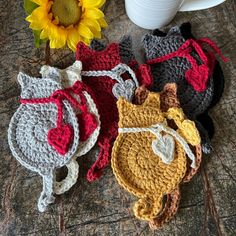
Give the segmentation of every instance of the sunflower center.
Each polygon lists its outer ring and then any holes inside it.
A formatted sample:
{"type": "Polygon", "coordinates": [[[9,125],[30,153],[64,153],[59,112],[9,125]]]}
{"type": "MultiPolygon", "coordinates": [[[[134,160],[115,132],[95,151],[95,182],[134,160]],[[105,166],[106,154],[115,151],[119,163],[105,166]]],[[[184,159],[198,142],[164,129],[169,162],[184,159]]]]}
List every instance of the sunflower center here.
{"type": "Polygon", "coordinates": [[[79,1],[77,0],[54,0],[53,3],[51,10],[52,10],[52,13],[55,18],[58,17],[59,23],[59,24],[64,26],[67,27],[67,26],[76,24],[80,20],[81,14],[81,8],[79,5],[79,1]]]}

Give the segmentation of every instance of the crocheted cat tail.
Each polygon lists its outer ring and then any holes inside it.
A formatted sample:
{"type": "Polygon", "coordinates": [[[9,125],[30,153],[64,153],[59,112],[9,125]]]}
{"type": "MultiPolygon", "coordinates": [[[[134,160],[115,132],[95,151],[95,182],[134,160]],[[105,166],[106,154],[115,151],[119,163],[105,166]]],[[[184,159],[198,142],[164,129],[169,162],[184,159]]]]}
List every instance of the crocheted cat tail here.
{"type": "Polygon", "coordinates": [[[81,76],[82,64],[80,61],[75,61],[72,65],[62,71],[56,68],[44,65],[41,69],[40,74],[41,72],[42,77],[50,77],[50,74],[55,70],[59,73],[62,79],[62,85],[65,90],[69,91],[73,94],[77,101],[81,103],[82,107],[74,109],[79,123],[80,142],[77,150],[70,162],[66,166],[68,170],[67,177],[59,182],[55,181],[54,186],[54,192],[57,194],[61,194],[69,190],[77,181],[79,171],[79,167],[76,158],[85,154],[90,151],[95,144],[97,140],[100,130],[100,117],[96,106],[90,94],[91,92],[82,82],[81,76]]]}
{"type": "Polygon", "coordinates": [[[88,172],[87,177],[88,181],[93,181],[99,178],[102,174],[104,168],[109,164],[111,155],[112,145],[117,135],[118,125],[118,111],[116,105],[116,100],[121,96],[130,101],[133,99],[135,89],[140,86],[136,76],[132,69],[123,62],[134,57],[129,55],[130,51],[130,48],[127,43],[122,42],[121,44],[113,43],[99,51],[94,50],[81,43],[78,44],[76,58],[82,62],[83,66],[82,77],[83,81],[93,92],[93,98],[97,106],[100,115],[101,123],[101,131],[98,138],[98,145],[100,149],[97,159],[88,172]],[[126,58],[127,59],[122,58],[121,55],[126,58]]]}
{"type": "Polygon", "coordinates": [[[61,80],[61,76],[56,70],[52,70],[49,78],[34,78],[19,72],[18,79],[21,86],[21,104],[13,116],[10,122],[8,132],[8,142],[13,155],[21,164],[27,168],[40,174],[43,179],[43,189],[38,201],[38,208],[41,212],[46,210],[47,205],[54,202],[53,189],[53,171],[57,168],[64,166],[71,160],[77,149],[79,144],[79,128],[76,116],[72,106],[78,106],[77,101],[68,93],[62,89],[61,80]]]}
{"type": "MultiPolygon", "coordinates": [[[[163,87],[166,83],[173,82],[177,83],[178,87],[178,96],[182,108],[189,118],[196,120],[198,116],[207,110],[212,102],[214,87],[212,75],[213,65],[212,60],[209,60],[209,53],[206,54],[202,49],[203,41],[207,41],[218,54],[222,56],[215,44],[211,41],[204,39],[195,40],[191,39],[185,40],[178,27],[174,27],[166,34],[158,30],[153,32],[159,36],[149,35],[144,36],[143,42],[146,53],[147,63],[150,64],[154,79],[154,85],[153,87],[154,91],[161,91],[163,87]]],[[[209,138],[204,136],[207,132],[201,132],[203,149],[207,152],[209,152],[211,146],[209,142],[209,138]]],[[[204,130],[203,126],[200,130],[204,130]]]]}
{"type": "Polygon", "coordinates": [[[113,172],[118,181],[118,183],[128,191],[140,199],[135,204],[133,209],[136,217],[140,219],[149,221],[155,219],[159,213],[163,210],[162,201],[164,195],[169,194],[176,190],[186,174],[187,156],[191,161],[191,167],[196,168],[196,158],[189,145],[194,146],[200,144],[200,138],[197,130],[193,122],[185,119],[181,109],[177,108],[172,108],[165,112],[161,112],[160,98],[160,94],[154,93],[149,93],[146,99],[141,105],[137,105],[130,103],[123,98],[119,98],[117,104],[119,112],[119,134],[114,144],[112,152],[112,166],[113,172]],[[174,120],[178,128],[176,131],[167,124],[167,119],[174,120]]]}

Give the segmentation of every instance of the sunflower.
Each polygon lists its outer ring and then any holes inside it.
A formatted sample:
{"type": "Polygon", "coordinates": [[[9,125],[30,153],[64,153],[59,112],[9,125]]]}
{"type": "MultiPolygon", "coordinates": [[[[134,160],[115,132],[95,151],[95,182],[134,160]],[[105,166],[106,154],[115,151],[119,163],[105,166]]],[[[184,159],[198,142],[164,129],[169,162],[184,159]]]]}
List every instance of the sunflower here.
{"type": "Polygon", "coordinates": [[[34,30],[40,32],[40,40],[49,39],[51,48],[61,48],[67,44],[70,49],[74,51],[76,50],[76,46],[79,41],[81,41],[88,45],[93,38],[101,38],[101,28],[107,27],[103,12],[99,9],[105,2],[105,0],[29,0],[34,4],[36,4],[36,6],[31,13],[26,19],[30,24],[30,28],[34,30]]]}

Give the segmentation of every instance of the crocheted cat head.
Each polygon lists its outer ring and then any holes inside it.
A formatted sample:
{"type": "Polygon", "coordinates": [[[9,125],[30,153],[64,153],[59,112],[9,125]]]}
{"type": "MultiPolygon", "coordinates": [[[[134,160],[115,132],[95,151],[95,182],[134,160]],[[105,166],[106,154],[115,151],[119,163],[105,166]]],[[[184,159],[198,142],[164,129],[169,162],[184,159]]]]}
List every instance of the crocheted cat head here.
{"type": "Polygon", "coordinates": [[[195,167],[195,157],[187,143],[187,142],[197,146],[200,142],[199,135],[194,123],[188,120],[184,120],[184,116],[180,108],[169,108],[167,113],[161,111],[160,104],[160,94],[150,92],[144,103],[140,105],[135,105],[128,102],[124,99],[120,98],[117,103],[119,114],[119,134],[114,144],[112,152],[112,169],[120,185],[140,199],[133,207],[135,216],[141,219],[150,221],[155,218],[162,209],[162,200],[164,195],[173,191],[183,179],[186,172],[187,160],[186,155],[192,160],[192,167],[195,167]],[[168,126],[166,118],[175,120],[178,127],[183,130],[183,126],[191,132],[183,134],[180,134],[168,126]]]}
{"type": "Polygon", "coordinates": [[[60,93],[62,87],[61,84],[61,77],[56,71],[52,71],[50,78],[34,78],[22,73],[19,73],[18,80],[22,87],[21,98],[21,104],[13,116],[9,125],[8,134],[8,142],[13,155],[22,165],[31,170],[39,173],[43,178],[43,190],[38,202],[38,207],[40,211],[44,211],[49,203],[54,202],[53,191],[53,169],[64,166],[72,157],[76,151],[79,143],[79,135],[77,118],[71,105],[67,100],[60,100],[60,96],[64,96],[64,94],[60,93]]]}
{"type": "MultiPolygon", "coordinates": [[[[124,35],[120,40],[118,44],[119,48],[119,54],[122,59],[123,62],[127,64],[128,64],[133,60],[135,60],[135,57],[132,48],[132,37],[128,35],[124,35]]],[[[105,49],[106,47],[106,45],[100,41],[96,39],[93,39],[90,46],[93,49],[97,51],[101,51],[105,49]]]]}
{"type": "Polygon", "coordinates": [[[149,34],[145,35],[143,39],[143,44],[145,49],[147,61],[148,63],[153,60],[160,58],[160,60],[156,63],[151,63],[151,69],[154,80],[153,91],[161,91],[166,83],[175,82],[178,86],[178,96],[182,108],[188,117],[193,118],[207,110],[211,102],[213,95],[213,81],[212,76],[203,77],[202,73],[204,73],[203,67],[207,70],[205,65],[201,67],[202,59],[205,56],[201,57],[196,51],[190,53],[191,49],[183,49],[180,54],[176,53],[185,46],[186,39],[182,36],[179,27],[174,27],[164,36],[157,36],[149,34]],[[205,83],[206,87],[200,92],[196,90],[201,83],[205,83]],[[201,66],[196,65],[195,70],[192,70],[192,59],[201,66]],[[195,73],[195,75],[190,75],[190,73],[195,73]],[[191,78],[191,82],[187,80],[191,78]]]}

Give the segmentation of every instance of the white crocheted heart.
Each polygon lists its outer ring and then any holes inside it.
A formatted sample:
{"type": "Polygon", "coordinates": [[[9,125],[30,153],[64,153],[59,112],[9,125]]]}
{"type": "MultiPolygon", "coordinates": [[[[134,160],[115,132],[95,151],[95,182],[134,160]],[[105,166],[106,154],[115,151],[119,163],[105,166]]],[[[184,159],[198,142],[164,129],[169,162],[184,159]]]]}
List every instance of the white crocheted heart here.
{"type": "Polygon", "coordinates": [[[112,91],[114,95],[118,100],[120,96],[121,97],[122,97],[129,101],[131,101],[133,97],[135,88],[135,86],[134,82],[130,79],[126,80],[122,83],[117,83],[113,86],[112,91]]]}
{"type": "Polygon", "coordinates": [[[152,148],[154,153],[161,158],[161,159],[165,164],[169,164],[173,161],[174,157],[174,154],[175,142],[173,137],[167,134],[165,135],[163,135],[161,139],[157,139],[152,142],[152,148]]]}

